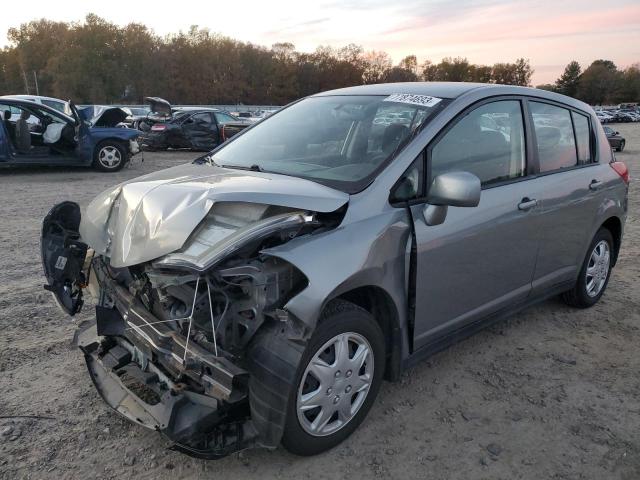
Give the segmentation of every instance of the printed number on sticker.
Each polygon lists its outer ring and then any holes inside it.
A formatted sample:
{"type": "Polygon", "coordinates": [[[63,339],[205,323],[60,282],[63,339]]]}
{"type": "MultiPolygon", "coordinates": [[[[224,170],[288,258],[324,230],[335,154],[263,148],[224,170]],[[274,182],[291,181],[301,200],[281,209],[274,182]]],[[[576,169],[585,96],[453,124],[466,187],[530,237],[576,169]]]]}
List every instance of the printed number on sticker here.
{"type": "Polygon", "coordinates": [[[442,99],[435,97],[424,95],[402,94],[393,94],[384,99],[385,102],[393,102],[410,104],[423,106],[428,107],[432,107],[439,103],[442,99]]]}

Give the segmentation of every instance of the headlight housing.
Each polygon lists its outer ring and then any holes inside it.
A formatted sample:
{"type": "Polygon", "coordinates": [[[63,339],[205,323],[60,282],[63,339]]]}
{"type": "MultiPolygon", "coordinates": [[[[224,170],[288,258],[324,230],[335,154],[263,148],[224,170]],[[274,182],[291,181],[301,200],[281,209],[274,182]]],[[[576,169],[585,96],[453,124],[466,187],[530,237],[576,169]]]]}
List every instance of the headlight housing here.
{"type": "Polygon", "coordinates": [[[155,268],[185,268],[190,270],[205,271],[252,242],[285,230],[298,229],[305,224],[313,221],[313,216],[303,211],[291,211],[269,215],[269,205],[235,202],[221,202],[214,205],[209,213],[180,250],[164,256],[152,263],[155,268]]]}

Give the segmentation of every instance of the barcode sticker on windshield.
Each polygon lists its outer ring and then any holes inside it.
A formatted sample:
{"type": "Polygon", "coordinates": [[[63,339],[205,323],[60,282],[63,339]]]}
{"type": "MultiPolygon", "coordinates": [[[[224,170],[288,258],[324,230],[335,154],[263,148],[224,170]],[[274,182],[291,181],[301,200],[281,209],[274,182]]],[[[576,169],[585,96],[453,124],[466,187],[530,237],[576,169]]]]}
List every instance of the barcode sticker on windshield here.
{"type": "Polygon", "coordinates": [[[439,98],[425,95],[403,94],[393,94],[382,100],[384,101],[410,104],[428,107],[432,107],[439,103],[443,99],[439,98]]]}

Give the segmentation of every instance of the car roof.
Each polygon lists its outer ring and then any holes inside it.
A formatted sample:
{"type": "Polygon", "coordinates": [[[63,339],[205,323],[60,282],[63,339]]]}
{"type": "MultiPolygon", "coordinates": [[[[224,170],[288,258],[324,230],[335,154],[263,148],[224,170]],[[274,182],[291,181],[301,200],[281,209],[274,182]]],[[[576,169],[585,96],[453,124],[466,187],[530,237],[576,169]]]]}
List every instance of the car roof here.
{"type": "Polygon", "coordinates": [[[4,105],[29,108],[35,108],[39,110],[47,112],[63,118],[71,122],[75,122],[74,118],[46,105],[37,103],[30,100],[23,99],[12,96],[4,96],[0,98],[0,104],[4,105]]]}
{"type": "Polygon", "coordinates": [[[60,99],[52,97],[43,96],[35,95],[30,95],[21,94],[17,95],[6,95],[0,96],[0,98],[5,98],[12,99],[10,98],[19,99],[37,99],[54,101],[64,103],[68,103],[67,101],[60,99]]]}
{"type": "Polygon", "coordinates": [[[540,98],[558,102],[587,112],[592,111],[591,107],[585,103],[573,98],[553,92],[536,88],[510,85],[462,82],[403,82],[399,83],[374,84],[350,87],[327,91],[312,95],[314,97],[346,95],[374,95],[385,96],[397,94],[424,95],[447,99],[454,99],[468,93],[482,90],[483,96],[518,95],[540,98]]]}
{"type": "Polygon", "coordinates": [[[489,84],[464,82],[402,82],[398,83],[372,84],[344,88],[322,92],[312,96],[349,95],[388,95],[401,93],[402,94],[427,95],[442,98],[455,98],[471,90],[488,87],[489,84]]]}
{"type": "Polygon", "coordinates": [[[195,112],[199,111],[206,112],[220,112],[221,110],[216,108],[206,107],[186,106],[188,107],[173,107],[174,111],[177,112],[195,112]]]}

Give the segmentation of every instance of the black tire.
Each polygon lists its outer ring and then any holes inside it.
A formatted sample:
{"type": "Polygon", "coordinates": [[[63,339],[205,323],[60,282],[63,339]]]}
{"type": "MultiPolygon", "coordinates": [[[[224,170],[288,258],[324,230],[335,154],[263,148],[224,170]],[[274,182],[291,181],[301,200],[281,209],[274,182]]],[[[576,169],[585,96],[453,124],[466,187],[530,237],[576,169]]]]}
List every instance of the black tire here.
{"type": "Polygon", "coordinates": [[[621,141],[617,150],[618,152],[622,152],[624,149],[625,145],[625,141],[621,141]]]}
{"type": "Polygon", "coordinates": [[[106,140],[99,143],[96,147],[94,151],[93,167],[99,171],[108,172],[115,172],[121,170],[124,166],[128,159],[128,154],[127,150],[123,144],[115,140],[106,140]],[[103,156],[114,155],[108,159],[103,157],[103,156]],[[108,164],[113,161],[112,165],[108,164]]]}
{"type": "Polygon", "coordinates": [[[294,387],[290,394],[282,443],[285,448],[292,453],[305,456],[318,454],[337,445],[348,437],[363,421],[371,407],[377,395],[384,375],[385,359],[385,345],[383,333],[373,317],[365,310],[349,302],[338,300],[330,303],[323,314],[315,332],[305,348],[295,376],[294,387]],[[325,343],[342,333],[352,332],[360,335],[365,338],[371,347],[373,358],[373,377],[366,397],[357,412],[343,426],[333,433],[323,436],[315,436],[308,433],[302,427],[298,418],[297,409],[298,390],[307,367],[312,358],[325,343]]]}
{"type": "Polygon", "coordinates": [[[566,292],[561,296],[564,302],[571,306],[579,308],[588,308],[597,303],[604,293],[609,281],[614,260],[615,250],[615,246],[611,232],[605,228],[601,228],[596,234],[589,247],[582,265],[577,282],[573,289],[566,292]],[[601,241],[607,242],[610,254],[609,263],[604,284],[596,295],[590,296],[587,290],[587,269],[590,263],[592,253],[594,249],[601,241]]]}

